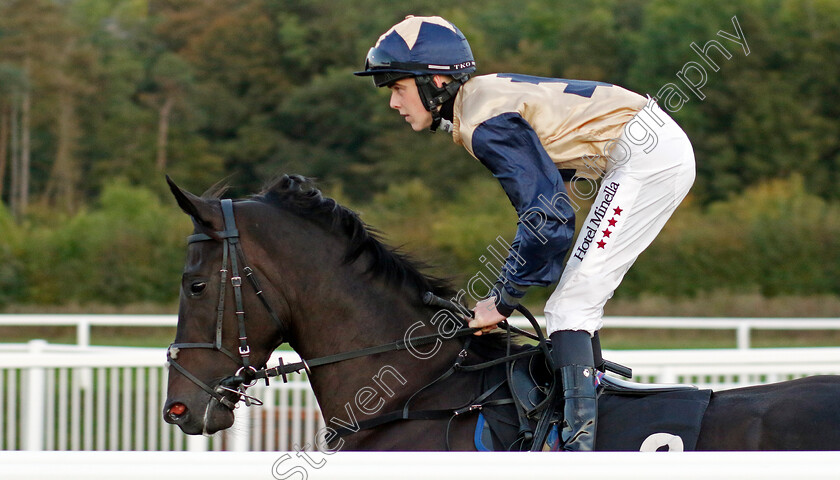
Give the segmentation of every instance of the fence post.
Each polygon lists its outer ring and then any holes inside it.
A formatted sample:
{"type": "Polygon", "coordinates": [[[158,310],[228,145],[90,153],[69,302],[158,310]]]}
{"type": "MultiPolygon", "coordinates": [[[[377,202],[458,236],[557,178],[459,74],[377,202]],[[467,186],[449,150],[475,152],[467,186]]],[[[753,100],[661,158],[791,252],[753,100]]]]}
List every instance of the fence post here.
{"type": "MultiPolygon", "coordinates": [[[[25,410],[21,417],[25,423],[20,430],[24,434],[23,442],[23,450],[40,451],[45,449],[45,406],[46,394],[45,390],[46,380],[46,375],[44,367],[30,367],[24,375],[27,383],[25,396],[21,400],[21,407],[25,410]]],[[[36,339],[28,342],[28,353],[33,356],[42,355],[48,343],[44,340],[36,339]]]]}
{"type": "Polygon", "coordinates": [[[672,368],[668,366],[663,366],[660,372],[660,378],[656,380],[657,383],[661,383],[672,384],[678,383],[677,380],[677,376],[672,368]]]}
{"type": "MultiPolygon", "coordinates": [[[[89,350],[90,344],[90,331],[91,327],[90,320],[86,317],[78,318],[76,329],[77,327],[77,348],[82,351],[86,351],[89,350]]],[[[93,383],[93,374],[91,368],[81,368],[79,371],[79,384],[81,389],[86,390],[92,389],[93,383]]]]}
{"type": "Polygon", "coordinates": [[[187,443],[187,450],[193,452],[203,452],[209,450],[209,442],[208,437],[201,435],[188,435],[186,443],[187,443]]]}
{"type": "Polygon", "coordinates": [[[90,343],[90,322],[88,318],[84,317],[78,319],[76,337],[77,335],[77,346],[81,348],[85,348],[89,347],[90,343]]]}
{"type": "Polygon", "coordinates": [[[743,350],[750,349],[750,343],[751,325],[746,321],[741,321],[737,327],[737,348],[743,350]]]}

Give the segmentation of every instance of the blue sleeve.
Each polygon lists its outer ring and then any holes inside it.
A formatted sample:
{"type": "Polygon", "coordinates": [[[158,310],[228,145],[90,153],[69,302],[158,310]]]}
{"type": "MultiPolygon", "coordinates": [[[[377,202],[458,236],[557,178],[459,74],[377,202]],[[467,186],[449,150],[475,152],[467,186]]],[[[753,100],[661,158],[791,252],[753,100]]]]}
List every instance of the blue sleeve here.
{"type": "Polygon", "coordinates": [[[518,229],[499,280],[504,283],[508,293],[519,298],[524,294],[524,287],[533,285],[547,286],[559,279],[563,269],[563,261],[572,241],[575,227],[574,212],[557,166],[552,162],[530,124],[517,113],[511,112],[491,118],[477,127],[472,136],[473,153],[498,179],[519,216],[518,229]]]}

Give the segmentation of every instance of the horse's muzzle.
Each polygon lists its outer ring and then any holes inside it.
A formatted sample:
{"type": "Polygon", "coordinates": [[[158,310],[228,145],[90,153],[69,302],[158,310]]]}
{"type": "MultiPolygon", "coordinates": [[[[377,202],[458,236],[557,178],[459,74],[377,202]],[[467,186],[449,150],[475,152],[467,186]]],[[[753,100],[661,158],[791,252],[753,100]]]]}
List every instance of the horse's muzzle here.
{"type": "Polygon", "coordinates": [[[234,419],[233,412],[228,408],[211,399],[196,407],[190,407],[187,402],[174,399],[167,401],[163,411],[163,419],[166,423],[177,425],[185,434],[194,435],[204,434],[209,435],[232,426],[234,419]]]}

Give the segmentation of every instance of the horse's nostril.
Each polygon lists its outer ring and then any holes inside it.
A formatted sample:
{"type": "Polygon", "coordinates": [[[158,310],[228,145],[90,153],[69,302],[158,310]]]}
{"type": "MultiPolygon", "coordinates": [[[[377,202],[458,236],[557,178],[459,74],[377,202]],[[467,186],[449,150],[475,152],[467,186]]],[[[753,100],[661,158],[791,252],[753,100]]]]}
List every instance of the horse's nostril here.
{"type": "Polygon", "coordinates": [[[167,413],[170,419],[174,421],[178,420],[186,411],[186,406],[181,403],[174,403],[169,409],[167,413]]]}

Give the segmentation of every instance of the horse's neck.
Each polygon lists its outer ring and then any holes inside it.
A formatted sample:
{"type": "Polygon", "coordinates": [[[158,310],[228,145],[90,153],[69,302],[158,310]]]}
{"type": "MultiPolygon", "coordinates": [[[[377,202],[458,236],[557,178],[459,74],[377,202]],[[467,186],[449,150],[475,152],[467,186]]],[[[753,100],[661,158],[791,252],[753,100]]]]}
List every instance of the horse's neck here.
{"type": "MultiPolygon", "coordinates": [[[[411,292],[383,278],[370,274],[367,268],[369,258],[365,255],[349,265],[344,263],[345,241],[319,229],[314,229],[302,220],[292,217],[286,220],[288,230],[296,235],[275,235],[285,241],[267,261],[275,263],[266,271],[285,273],[272,278],[273,285],[285,285],[289,290],[286,297],[290,311],[293,346],[305,360],[348,352],[433,333],[438,328],[430,323],[433,312],[421,306],[420,292],[411,292]],[[293,238],[300,239],[298,243],[291,243],[293,238]]],[[[434,379],[454,361],[461,348],[457,340],[440,342],[434,355],[422,360],[405,349],[328,364],[313,368],[310,381],[328,425],[333,417],[347,420],[353,412],[358,420],[394,410],[416,391],[434,379]]],[[[435,344],[423,346],[425,353],[435,344]]]]}
{"type": "MultiPolygon", "coordinates": [[[[461,348],[457,340],[424,345],[416,350],[427,355],[417,355],[405,349],[326,365],[313,370],[310,380],[329,427],[331,418],[348,420],[353,414],[358,421],[398,409],[415,392],[435,379],[452,364],[461,348]]],[[[408,293],[394,291],[378,282],[371,282],[381,287],[361,292],[357,291],[352,295],[337,295],[328,302],[320,303],[332,306],[320,314],[325,316],[337,311],[342,312],[341,317],[329,319],[328,328],[319,334],[320,345],[308,345],[300,350],[317,352],[319,356],[348,352],[433,333],[435,328],[430,323],[431,315],[428,309],[418,307],[418,302],[410,298],[408,293]]]]}

